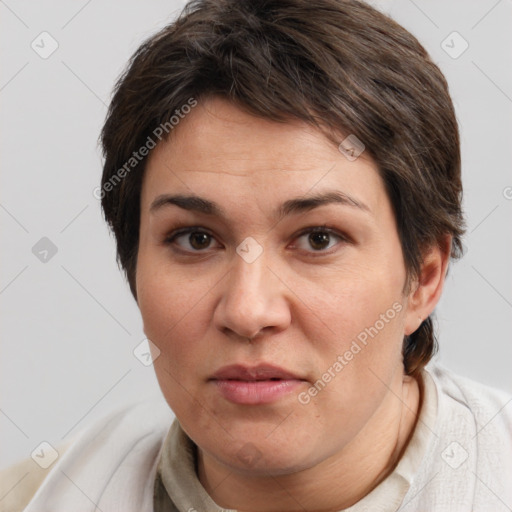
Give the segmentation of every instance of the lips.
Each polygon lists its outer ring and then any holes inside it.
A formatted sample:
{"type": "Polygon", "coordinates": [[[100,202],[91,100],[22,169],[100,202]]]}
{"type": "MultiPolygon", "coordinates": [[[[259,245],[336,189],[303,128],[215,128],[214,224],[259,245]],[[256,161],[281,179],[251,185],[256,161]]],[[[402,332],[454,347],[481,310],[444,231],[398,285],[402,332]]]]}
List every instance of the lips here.
{"type": "Polygon", "coordinates": [[[276,366],[266,364],[262,364],[254,367],[249,367],[241,365],[233,365],[224,367],[215,373],[213,377],[214,380],[227,380],[252,381],[277,380],[302,380],[299,376],[276,366]]]}
{"type": "Polygon", "coordinates": [[[217,371],[210,380],[222,397],[230,402],[241,405],[257,405],[275,403],[298,388],[305,381],[300,376],[276,366],[265,364],[251,367],[240,365],[226,366],[217,371]]]}

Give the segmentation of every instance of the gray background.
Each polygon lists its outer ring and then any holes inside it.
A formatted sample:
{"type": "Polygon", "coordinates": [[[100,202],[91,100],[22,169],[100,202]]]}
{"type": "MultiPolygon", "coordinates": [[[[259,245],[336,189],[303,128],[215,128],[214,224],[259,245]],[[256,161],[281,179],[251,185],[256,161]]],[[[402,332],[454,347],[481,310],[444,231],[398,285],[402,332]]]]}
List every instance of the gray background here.
{"type": "MultiPolygon", "coordinates": [[[[168,22],[184,4],[174,1],[36,1],[0,0],[2,62],[0,75],[2,182],[0,197],[0,221],[2,229],[0,283],[1,321],[1,399],[0,403],[1,467],[28,456],[43,439],[56,446],[98,417],[123,404],[160,392],[152,370],[134,357],[133,350],[144,338],[139,311],[115,263],[115,245],[100,214],[99,202],[92,194],[100,179],[102,163],[97,141],[115,79],[140,42],[168,22]],[[39,34],[46,30],[58,43],[58,49],[45,60],[30,47],[33,40],[41,46],[39,34]],[[57,247],[57,253],[42,263],[31,250],[45,236],[57,247]]],[[[451,267],[444,294],[437,311],[441,350],[438,359],[456,372],[511,392],[512,248],[512,175],[511,171],[512,95],[512,1],[497,0],[401,0],[373,3],[390,14],[419,38],[448,78],[461,127],[466,212],[468,225],[466,257],[451,267]],[[462,41],[449,34],[457,30],[470,46],[456,59],[447,54],[441,43],[452,53],[460,51],[462,41]]]]}

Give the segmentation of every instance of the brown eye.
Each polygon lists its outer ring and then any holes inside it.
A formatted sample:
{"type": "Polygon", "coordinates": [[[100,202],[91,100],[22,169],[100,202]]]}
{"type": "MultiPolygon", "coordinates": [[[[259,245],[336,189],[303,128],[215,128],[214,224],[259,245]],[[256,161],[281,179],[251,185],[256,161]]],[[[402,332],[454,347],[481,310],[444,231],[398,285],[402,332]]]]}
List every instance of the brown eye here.
{"type": "Polygon", "coordinates": [[[328,251],[325,249],[329,249],[342,242],[348,242],[348,239],[336,230],[323,226],[318,226],[306,229],[297,236],[297,239],[303,239],[307,241],[297,244],[298,248],[312,253],[329,254],[333,251],[328,251]]]}
{"type": "Polygon", "coordinates": [[[311,246],[316,250],[320,250],[324,249],[329,245],[330,237],[329,233],[321,232],[313,232],[309,234],[308,240],[311,246]]]}
{"type": "Polygon", "coordinates": [[[189,234],[189,242],[191,246],[195,249],[199,250],[207,248],[210,242],[211,236],[203,232],[196,231],[189,234]]]}
{"type": "Polygon", "coordinates": [[[163,242],[167,245],[174,245],[186,252],[193,253],[203,252],[211,247],[212,240],[214,240],[213,236],[204,230],[192,227],[187,229],[178,230],[167,237],[163,242]]]}

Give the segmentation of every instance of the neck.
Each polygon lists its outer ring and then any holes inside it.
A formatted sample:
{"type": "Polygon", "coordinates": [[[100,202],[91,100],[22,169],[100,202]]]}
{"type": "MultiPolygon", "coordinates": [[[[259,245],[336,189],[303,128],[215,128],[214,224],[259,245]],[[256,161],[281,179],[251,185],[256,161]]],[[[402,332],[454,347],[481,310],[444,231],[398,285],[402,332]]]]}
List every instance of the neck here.
{"type": "Polygon", "coordinates": [[[420,385],[416,379],[403,376],[399,385],[389,391],[381,406],[357,436],[339,452],[310,468],[286,475],[250,476],[238,473],[215,460],[202,450],[198,450],[198,474],[200,482],[211,497],[219,506],[249,512],[293,512],[304,509],[317,512],[337,511],[353,505],[366,495],[391,473],[402,456],[413,433],[420,407],[420,385]]]}

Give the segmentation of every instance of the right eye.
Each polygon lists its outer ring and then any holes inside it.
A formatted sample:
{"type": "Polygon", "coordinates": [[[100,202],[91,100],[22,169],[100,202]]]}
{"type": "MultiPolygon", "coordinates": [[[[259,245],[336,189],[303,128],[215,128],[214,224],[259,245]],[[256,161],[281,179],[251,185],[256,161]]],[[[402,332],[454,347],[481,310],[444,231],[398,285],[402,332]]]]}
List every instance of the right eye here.
{"type": "Polygon", "coordinates": [[[165,238],[164,243],[166,245],[177,245],[180,250],[191,253],[196,253],[205,252],[205,250],[210,248],[211,241],[215,239],[211,234],[206,231],[202,227],[198,226],[199,227],[191,227],[184,229],[177,230],[173,232],[165,238]],[[183,242],[178,243],[179,239],[183,242]]]}

